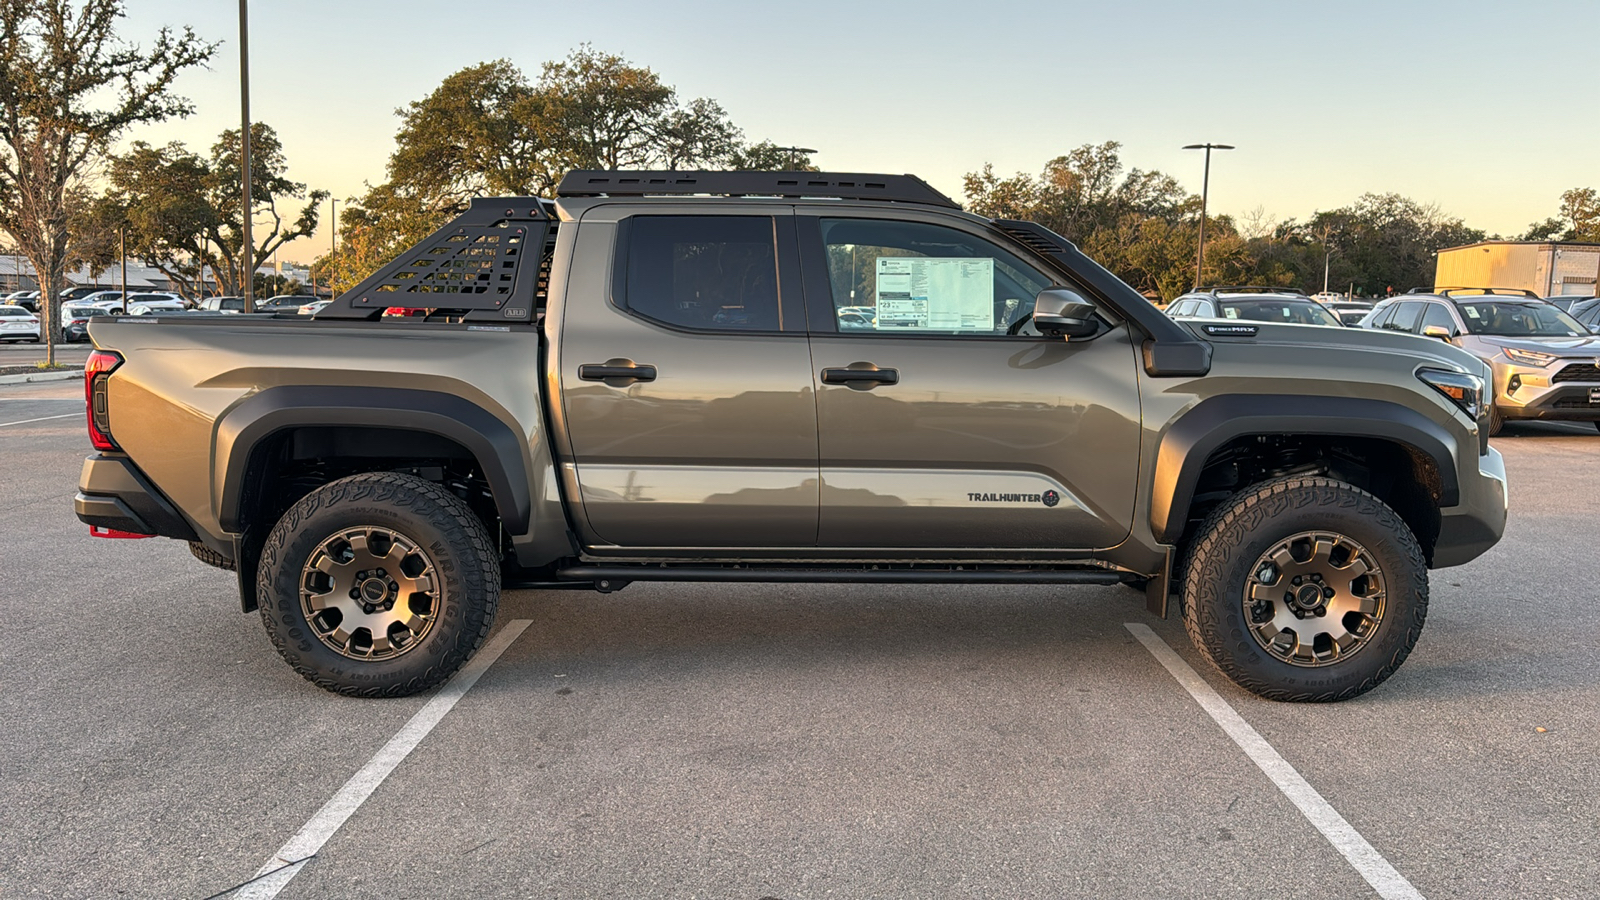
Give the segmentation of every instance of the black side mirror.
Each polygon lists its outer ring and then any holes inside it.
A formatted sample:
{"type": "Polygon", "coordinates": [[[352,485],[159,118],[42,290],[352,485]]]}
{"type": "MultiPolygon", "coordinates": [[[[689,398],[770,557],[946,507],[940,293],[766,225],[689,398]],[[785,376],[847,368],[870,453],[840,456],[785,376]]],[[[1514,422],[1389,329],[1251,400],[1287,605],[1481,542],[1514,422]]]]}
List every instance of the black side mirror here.
{"type": "Polygon", "coordinates": [[[1083,338],[1091,337],[1099,332],[1101,325],[1094,306],[1070,289],[1057,287],[1043,289],[1036,297],[1032,321],[1034,326],[1041,334],[1052,337],[1083,338]]]}

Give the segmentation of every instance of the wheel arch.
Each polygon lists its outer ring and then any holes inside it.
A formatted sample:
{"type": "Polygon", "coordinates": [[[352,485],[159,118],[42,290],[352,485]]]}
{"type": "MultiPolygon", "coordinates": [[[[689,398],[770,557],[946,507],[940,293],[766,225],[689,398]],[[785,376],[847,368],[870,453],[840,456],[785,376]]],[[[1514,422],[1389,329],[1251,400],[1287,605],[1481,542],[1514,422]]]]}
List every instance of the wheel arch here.
{"type": "MultiPolygon", "coordinates": [[[[1215,453],[1241,438],[1306,437],[1368,441],[1393,447],[1405,454],[1437,484],[1426,484],[1438,508],[1458,505],[1461,498],[1455,462],[1457,441],[1445,428],[1416,410],[1382,399],[1269,395],[1231,395],[1206,399],[1178,418],[1160,438],[1153,475],[1150,520],[1153,535],[1162,543],[1176,543],[1183,537],[1202,474],[1215,453]]],[[[1431,536],[1419,532],[1419,539],[1427,542],[1431,536]]]]}
{"type": "Polygon", "coordinates": [[[507,532],[520,536],[528,533],[531,522],[530,456],[525,438],[502,418],[466,398],[441,392],[389,387],[284,385],[265,389],[244,399],[217,420],[214,436],[212,496],[217,520],[226,532],[242,533],[247,526],[249,477],[282,434],[301,428],[367,429],[427,435],[462,448],[475,462],[489,486],[500,521],[507,532]]]}

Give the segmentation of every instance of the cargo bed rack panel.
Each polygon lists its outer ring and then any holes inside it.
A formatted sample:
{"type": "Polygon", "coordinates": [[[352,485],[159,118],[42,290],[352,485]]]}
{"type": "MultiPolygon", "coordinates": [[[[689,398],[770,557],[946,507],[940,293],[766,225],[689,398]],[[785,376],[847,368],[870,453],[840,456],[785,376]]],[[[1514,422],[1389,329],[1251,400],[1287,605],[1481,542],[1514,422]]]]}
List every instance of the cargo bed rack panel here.
{"type": "Polygon", "coordinates": [[[536,283],[552,220],[542,201],[532,197],[474,198],[469,209],[392,260],[355,287],[344,292],[313,317],[319,319],[374,319],[391,307],[461,311],[474,320],[528,321],[534,312],[536,283]]]}
{"type": "Polygon", "coordinates": [[[587,197],[688,196],[697,195],[866,200],[921,204],[960,210],[960,205],[915,176],[855,173],[836,173],[793,171],[665,171],[573,170],[563,178],[556,190],[557,197],[587,197]]]}

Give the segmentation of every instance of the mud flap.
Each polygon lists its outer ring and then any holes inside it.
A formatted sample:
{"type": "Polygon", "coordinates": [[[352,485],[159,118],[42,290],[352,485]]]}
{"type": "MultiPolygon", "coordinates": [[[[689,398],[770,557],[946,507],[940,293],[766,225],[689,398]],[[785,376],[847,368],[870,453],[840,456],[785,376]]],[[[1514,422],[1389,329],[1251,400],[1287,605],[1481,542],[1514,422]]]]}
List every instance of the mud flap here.
{"type": "Polygon", "coordinates": [[[1146,605],[1149,612],[1159,618],[1166,619],[1172,587],[1174,551],[1168,547],[1159,572],[1148,580],[1146,587],[1146,605]]]}

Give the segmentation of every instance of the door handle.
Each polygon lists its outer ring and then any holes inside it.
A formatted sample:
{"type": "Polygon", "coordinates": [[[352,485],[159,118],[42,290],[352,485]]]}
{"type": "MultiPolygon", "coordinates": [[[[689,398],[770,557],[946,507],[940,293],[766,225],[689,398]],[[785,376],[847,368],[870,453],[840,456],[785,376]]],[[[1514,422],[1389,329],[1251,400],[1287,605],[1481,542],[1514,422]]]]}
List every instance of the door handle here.
{"type": "Polygon", "coordinates": [[[581,364],[578,373],[581,380],[612,382],[617,380],[626,383],[655,381],[658,369],[652,365],[641,365],[627,359],[612,359],[600,364],[581,364]]]}
{"type": "Polygon", "coordinates": [[[822,381],[826,384],[844,385],[859,390],[867,390],[878,384],[892,385],[899,383],[898,369],[888,368],[879,368],[872,363],[858,362],[842,368],[826,368],[822,370],[822,381]]]}

